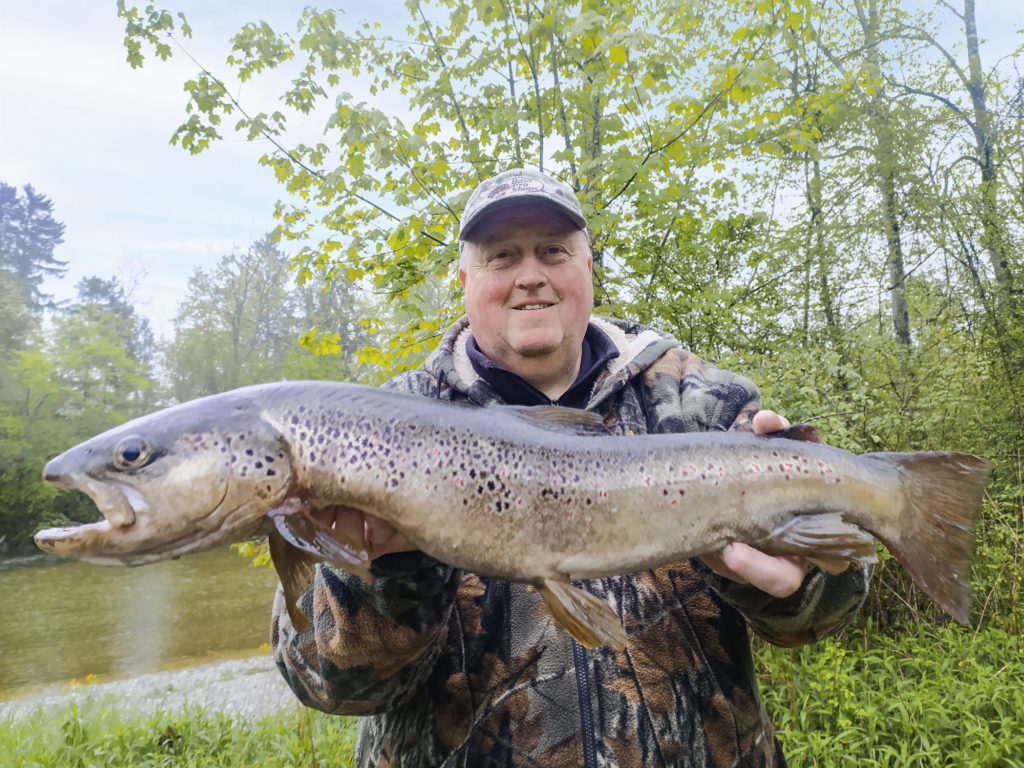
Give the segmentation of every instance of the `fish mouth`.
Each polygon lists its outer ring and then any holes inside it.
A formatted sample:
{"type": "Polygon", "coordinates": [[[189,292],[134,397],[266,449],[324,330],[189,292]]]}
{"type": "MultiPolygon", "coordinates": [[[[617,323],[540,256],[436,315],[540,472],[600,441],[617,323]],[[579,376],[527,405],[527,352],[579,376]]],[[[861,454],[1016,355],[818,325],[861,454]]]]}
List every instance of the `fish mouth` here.
{"type": "Polygon", "coordinates": [[[148,505],[143,496],[133,487],[114,481],[99,481],[84,473],[58,474],[51,472],[48,467],[44,474],[45,481],[57,487],[84,492],[94,503],[105,519],[96,523],[50,528],[39,531],[33,536],[37,546],[44,551],[60,555],[81,557],[83,552],[106,549],[104,545],[114,533],[127,531],[137,524],[137,512],[148,510],[148,505]]]}

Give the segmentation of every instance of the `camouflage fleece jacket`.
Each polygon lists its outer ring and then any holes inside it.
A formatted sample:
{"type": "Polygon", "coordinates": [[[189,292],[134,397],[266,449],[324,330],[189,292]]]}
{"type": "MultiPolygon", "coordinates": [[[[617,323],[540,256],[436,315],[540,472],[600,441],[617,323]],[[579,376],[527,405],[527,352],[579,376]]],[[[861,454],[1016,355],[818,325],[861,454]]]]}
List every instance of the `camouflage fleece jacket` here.
{"type": "MultiPolygon", "coordinates": [[[[383,556],[373,563],[373,585],[324,564],[299,604],[313,620],[311,628],[301,633],[293,629],[279,593],[272,621],[272,645],[278,667],[302,703],[330,713],[361,715],[356,762],[359,767],[393,768],[524,766],[551,767],[780,766],[786,763],[760,701],[749,647],[748,626],[771,642],[788,645],[807,643],[841,625],[856,612],[866,593],[870,570],[856,567],[837,577],[812,569],[800,591],[783,601],[714,576],[700,561],[682,562],[635,574],[575,582],[611,603],[622,617],[629,636],[625,650],[585,649],[551,620],[534,588],[461,572],[417,552],[383,556]]],[[[592,321],[613,340],[620,353],[597,378],[588,406],[617,434],[703,430],[749,429],[760,400],[753,383],[702,361],[659,332],[635,324],[594,317],[592,321]]],[[[429,397],[486,406],[502,402],[492,388],[476,374],[466,355],[468,327],[464,319],[448,330],[440,346],[421,369],[397,376],[388,386],[429,397]]]]}

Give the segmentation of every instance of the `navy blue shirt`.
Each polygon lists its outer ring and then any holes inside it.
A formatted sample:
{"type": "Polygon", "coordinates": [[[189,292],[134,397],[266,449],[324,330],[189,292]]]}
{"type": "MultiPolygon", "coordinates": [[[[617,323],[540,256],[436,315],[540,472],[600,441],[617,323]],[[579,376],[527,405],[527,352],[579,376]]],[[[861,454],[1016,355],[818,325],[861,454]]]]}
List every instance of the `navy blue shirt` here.
{"type": "Polygon", "coordinates": [[[466,349],[473,368],[507,403],[515,405],[557,405],[582,409],[587,405],[594,382],[608,361],[618,356],[619,352],[608,336],[593,324],[589,324],[582,343],[580,367],[576,380],[558,399],[553,400],[521,377],[500,367],[488,358],[479,348],[473,336],[469,338],[466,349]]]}

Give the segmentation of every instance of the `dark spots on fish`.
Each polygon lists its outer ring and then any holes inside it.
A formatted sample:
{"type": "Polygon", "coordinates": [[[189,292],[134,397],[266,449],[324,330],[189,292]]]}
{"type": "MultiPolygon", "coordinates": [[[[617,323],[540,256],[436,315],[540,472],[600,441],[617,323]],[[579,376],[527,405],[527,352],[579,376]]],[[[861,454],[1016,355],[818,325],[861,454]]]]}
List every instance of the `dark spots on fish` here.
{"type": "Polygon", "coordinates": [[[254,464],[255,469],[259,469],[263,467],[263,463],[261,461],[257,460],[254,464]]]}
{"type": "Polygon", "coordinates": [[[265,474],[269,477],[270,476],[274,476],[276,475],[276,471],[272,469],[268,469],[265,474]]]}
{"type": "Polygon", "coordinates": [[[662,492],[663,496],[667,496],[669,492],[667,488],[664,488],[662,492]]]}
{"type": "Polygon", "coordinates": [[[246,455],[252,457],[250,456],[254,456],[254,451],[251,449],[246,449],[245,452],[246,455]]]}

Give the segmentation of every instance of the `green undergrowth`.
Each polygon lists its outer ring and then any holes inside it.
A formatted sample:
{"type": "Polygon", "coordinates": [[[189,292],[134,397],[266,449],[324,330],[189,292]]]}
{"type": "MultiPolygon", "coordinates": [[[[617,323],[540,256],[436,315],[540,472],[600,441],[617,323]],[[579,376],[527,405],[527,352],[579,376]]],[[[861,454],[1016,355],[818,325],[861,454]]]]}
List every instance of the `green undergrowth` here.
{"type": "Polygon", "coordinates": [[[763,698],[792,766],[831,766],[903,768],[1024,768],[1024,638],[992,625],[981,630],[923,623],[873,632],[869,623],[854,632],[799,649],[781,649],[760,645],[756,650],[763,698]]]}
{"type": "Polygon", "coordinates": [[[0,723],[0,765],[4,768],[146,768],[243,768],[340,767],[352,765],[356,730],[356,719],[331,716],[310,710],[274,716],[255,723],[214,712],[192,709],[177,713],[140,716],[127,712],[83,704],[73,705],[55,715],[39,712],[20,719],[0,723]]]}
{"type": "MultiPolygon", "coordinates": [[[[908,768],[1024,768],[1024,638],[999,627],[976,629],[920,623],[880,632],[867,623],[856,630],[800,649],[779,649],[760,644],[755,648],[763,697],[793,768],[817,766],[908,768]]],[[[343,768],[351,765],[357,720],[305,710],[251,722],[200,710],[145,717],[84,704],[53,714],[37,714],[0,724],[0,763],[3,767],[60,766],[69,768],[174,766],[343,768]]]]}

